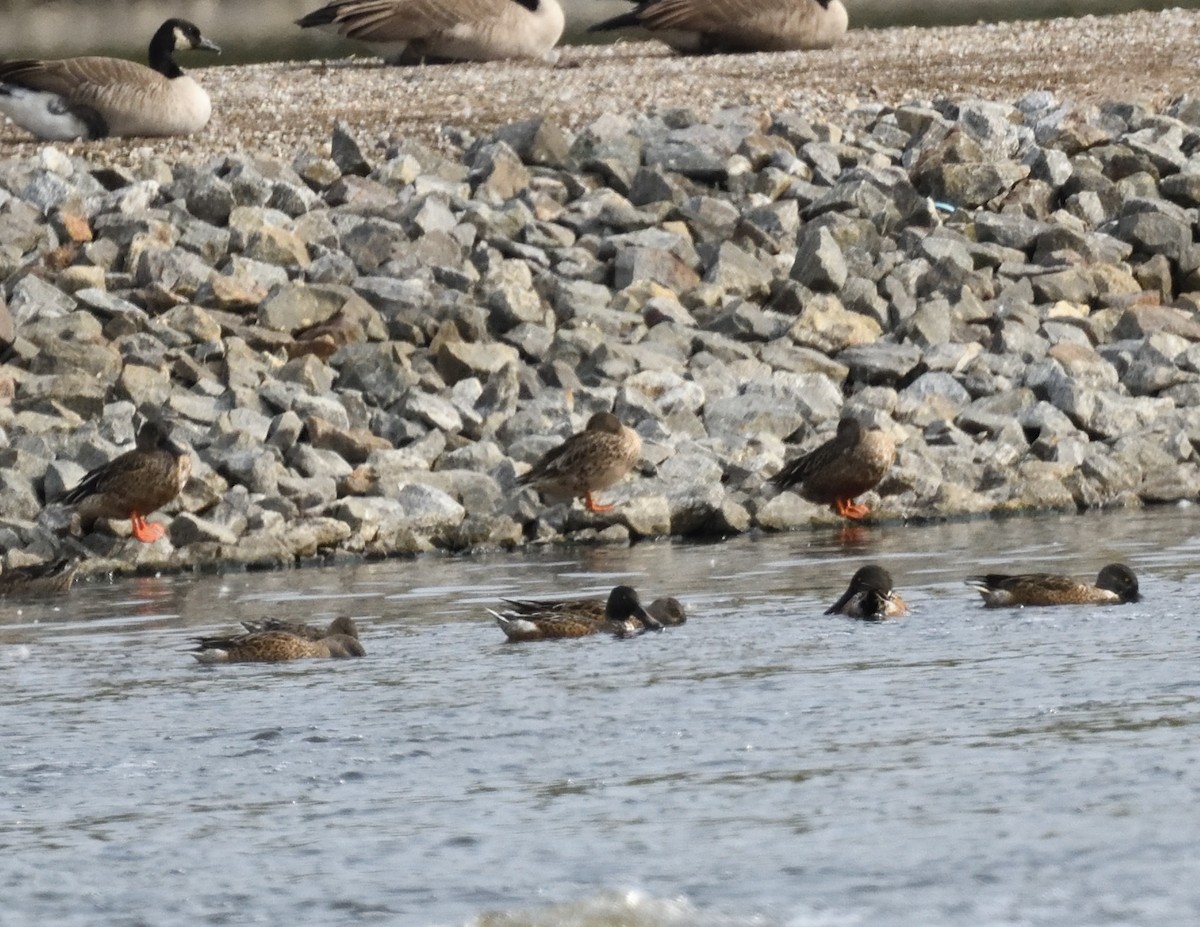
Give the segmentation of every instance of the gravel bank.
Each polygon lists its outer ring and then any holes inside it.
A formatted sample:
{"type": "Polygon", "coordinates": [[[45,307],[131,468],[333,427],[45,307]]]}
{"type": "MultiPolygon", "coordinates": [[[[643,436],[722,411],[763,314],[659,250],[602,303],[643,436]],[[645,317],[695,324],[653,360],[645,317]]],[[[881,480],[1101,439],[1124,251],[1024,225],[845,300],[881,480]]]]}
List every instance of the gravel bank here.
{"type": "Polygon", "coordinates": [[[1137,87],[1067,85],[1031,93],[1005,52],[1003,70],[972,64],[971,43],[1067,60],[1052,36],[1071,34],[1092,60],[1115,63],[1117,35],[1183,38],[1198,17],[1173,12],[1100,21],[857,35],[845,50],[799,56],[677,60],[644,46],[566,51],[558,69],[505,66],[397,70],[350,65],[216,69],[203,75],[222,105],[236,84],[261,102],[261,116],[225,114],[202,138],[151,145],[15,146],[0,167],[0,429],[0,543],[11,563],[79,552],[88,570],[286,564],[336,553],[382,555],[571,539],[620,542],[639,537],[795,529],[832,520],[830,513],[763,484],[787,459],[827,437],[844,410],[888,431],[900,445],[898,464],[868,501],[882,517],[902,519],[1168,502],[1200,494],[1200,252],[1194,242],[1200,198],[1200,105],[1142,69],[1137,87]],[[197,460],[164,540],[146,546],[123,538],[124,525],[78,539],[63,534],[64,512],[43,504],[131,442],[136,410],[170,413],[197,460]],[[619,507],[609,515],[544,504],[514,483],[530,462],[599,409],[613,409],[643,437],[643,472],[605,495],[619,507]],[[322,100],[320,114],[281,82],[299,74],[347,97],[322,100]],[[834,73],[893,85],[905,59],[905,91],[849,94],[834,73]],[[802,95],[762,76],[766,68],[826,86],[802,95]],[[413,103],[361,107],[381,80],[413,103]],[[979,84],[949,80],[933,61],[960,62],[979,84]],[[893,48],[891,72],[866,50],[875,41],[893,48]],[[348,119],[329,141],[332,112],[348,119]]]}

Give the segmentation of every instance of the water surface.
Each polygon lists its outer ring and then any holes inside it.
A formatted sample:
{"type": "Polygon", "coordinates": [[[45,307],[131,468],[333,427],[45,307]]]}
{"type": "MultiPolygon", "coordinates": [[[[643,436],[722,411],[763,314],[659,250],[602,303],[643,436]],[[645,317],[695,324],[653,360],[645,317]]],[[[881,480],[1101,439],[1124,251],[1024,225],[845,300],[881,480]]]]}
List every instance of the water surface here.
{"type": "Polygon", "coordinates": [[[54,604],[5,605],[0,615],[0,924],[324,924],[945,925],[1182,924],[1200,916],[1198,791],[1197,536],[1192,508],[1132,513],[807,533],[706,545],[659,544],[385,562],[275,573],[142,578],[84,585],[54,604]],[[508,646],[484,610],[501,596],[604,592],[617,582],[683,598],[692,614],[687,625],[627,642],[603,638],[508,646]],[[200,668],[184,651],[189,636],[265,615],[326,620],[343,612],[358,617],[369,657],[356,661],[200,668]],[[1088,577],[1113,559],[1131,563],[1142,579],[1143,602],[1121,607],[984,611],[960,580],[971,571],[1049,569],[1088,577]],[[822,614],[861,563],[885,564],[914,608],[909,618],[876,626],[822,614]]]}

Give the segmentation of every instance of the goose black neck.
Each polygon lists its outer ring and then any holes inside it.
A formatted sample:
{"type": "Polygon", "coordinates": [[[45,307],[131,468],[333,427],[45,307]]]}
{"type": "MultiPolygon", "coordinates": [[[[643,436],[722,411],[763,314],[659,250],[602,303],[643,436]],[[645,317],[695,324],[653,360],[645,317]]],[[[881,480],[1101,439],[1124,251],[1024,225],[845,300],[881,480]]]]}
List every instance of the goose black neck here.
{"type": "Polygon", "coordinates": [[[536,13],[538,10],[540,4],[540,0],[513,0],[517,3],[531,12],[536,13]]]}
{"type": "Polygon", "coordinates": [[[149,66],[169,79],[173,79],[182,76],[183,72],[174,59],[174,54],[176,41],[174,24],[167,22],[154,35],[150,42],[148,52],[148,60],[149,66]]]}

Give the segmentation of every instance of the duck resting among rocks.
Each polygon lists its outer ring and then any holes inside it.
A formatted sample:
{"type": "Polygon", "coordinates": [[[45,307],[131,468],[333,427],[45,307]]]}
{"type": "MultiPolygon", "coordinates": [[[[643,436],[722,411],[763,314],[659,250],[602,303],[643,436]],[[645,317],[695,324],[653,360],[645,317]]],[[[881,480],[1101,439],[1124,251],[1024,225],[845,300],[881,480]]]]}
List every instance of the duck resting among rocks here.
{"type": "Polygon", "coordinates": [[[870,513],[868,507],[853,503],[855,497],[875,487],[889,471],[896,457],[895,443],[882,431],[865,429],[857,419],[847,416],[840,420],[834,437],[810,452],[788,463],[771,480],[780,489],[794,489],[802,498],[819,505],[829,505],[837,515],[859,521],[870,513]]]}
{"type": "Polygon", "coordinates": [[[88,472],[79,483],[59,500],[74,507],[84,531],[88,531],[97,519],[131,519],[133,537],[144,542],[154,542],[164,535],[165,527],[147,522],[146,517],[171,501],[181,492],[189,477],[192,464],[189,452],[170,438],[170,424],[148,419],[138,430],[135,448],[88,472]]]}
{"type": "Polygon", "coordinates": [[[531,486],[551,497],[583,498],[586,510],[595,513],[611,511],[615,506],[597,504],[593,497],[594,493],[612,486],[625,476],[637,462],[641,453],[641,442],[637,433],[620,422],[612,413],[600,412],[591,416],[584,430],[571,436],[543,456],[518,480],[518,484],[531,486]]]}

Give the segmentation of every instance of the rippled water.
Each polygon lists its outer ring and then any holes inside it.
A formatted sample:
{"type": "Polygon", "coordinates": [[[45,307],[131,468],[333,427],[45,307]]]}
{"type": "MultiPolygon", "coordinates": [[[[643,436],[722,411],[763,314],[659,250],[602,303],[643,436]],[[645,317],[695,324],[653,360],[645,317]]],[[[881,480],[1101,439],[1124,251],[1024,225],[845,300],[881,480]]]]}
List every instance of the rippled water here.
{"type": "Polygon", "coordinates": [[[0,923],[72,925],[199,924],[912,925],[1189,924],[1200,914],[1198,800],[1197,536],[1194,509],[1139,513],[788,535],[703,546],[665,544],[377,563],[279,573],[168,577],[85,584],[59,602],[0,612],[0,923]],[[686,626],[639,638],[508,645],[482,609],[502,595],[603,591],[629,580],[647,595],[680,594],[692,614],[686,626]],[[360,616],[366,660],[201,668],[184,652],[188,636],[264,615],[326,619],[342,612],[360,616]],[[960,578],[981,568],[1046,568],[1086,576],[1120,558],[1141,574],[1144,602],[1124,607],[982,611],[960,578]],[[859,564],[885,564],[915,609],[907,619],[877,626],[821,615],[859,564]]]}

